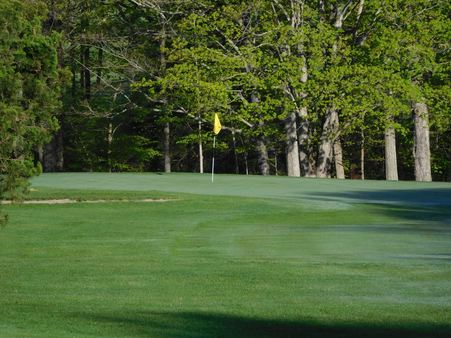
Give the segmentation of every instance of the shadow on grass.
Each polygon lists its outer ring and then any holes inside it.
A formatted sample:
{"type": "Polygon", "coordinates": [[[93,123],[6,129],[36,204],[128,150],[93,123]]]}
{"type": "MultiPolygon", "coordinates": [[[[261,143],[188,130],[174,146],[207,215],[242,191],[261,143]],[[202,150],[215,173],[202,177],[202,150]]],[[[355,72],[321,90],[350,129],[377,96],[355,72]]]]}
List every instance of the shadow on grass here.
{"type": "Polygon", "coordinates": [[[349,199],[364,202],[389,203],[408,205],[414,206],[451,207],[451,184],[449,188],[421,189],[390,190],[354,191],[319,193],[310,193],[314,196],[330,199],[334,199],[338,198],[343,199],[349,199]]]}
{"type": "Polygon", "coordinates": [[[228,315],[191,312],[152,312],[144,313],[140,312],[133,315],[82,315],[84,319],[111,326],[134,336],[179,338],[184,337],[266,337],[270,338],[283,337],[394,337],[409,337],[413,338],[434,337],[451,337],[451,326],[434,326],[423,324],[388,325],[360,324],[322,324],[317,322],[299,321],[285,321],[254,319],[228,315]]]}
{"type": "MultiPolygon", "coordinates": [[[[374,206],[374,211],[393,217],[417,222],[422,221],[429,223],[433,223],[445,225],[434,230],[442,232],[451,232],[451,188],[438,188],[436,189],[426,189],[390,190],[368,191],[353,191],[320,193],[310,193],[311,198],[320,201],[329,201],[346,200],[351,201],[357,204],[374,206]]],[[[424,231],[435,231],[430,227],[424,231]]]]}

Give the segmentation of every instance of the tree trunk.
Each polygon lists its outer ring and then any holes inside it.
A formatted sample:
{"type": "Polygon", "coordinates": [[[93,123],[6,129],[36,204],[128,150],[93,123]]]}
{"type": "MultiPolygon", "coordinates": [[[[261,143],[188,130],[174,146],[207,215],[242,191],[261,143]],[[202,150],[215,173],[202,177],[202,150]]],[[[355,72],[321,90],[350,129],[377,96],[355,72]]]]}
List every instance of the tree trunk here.
{"type": "Polygon", "coordinates": [[[316,176],[317,168],[317,153],[313,148],[309,148],[309,155],[308,159],[309,169],[308,173],[306,177],[318,177],[316,176]]]}
{"type": "Polygon", "coordinates": [[[90,48],[85,46],[84,51],[84,83],[85,97],[86,99],[90,99],[91,95],[91,81],[90,60],[90,48]]]}
{"type": "Polygon", "coordinates": [[[331,167],[332,159],[332,144],[330,141],[326,140],[322,140],[321,143],[319,150],[318,158],[318,162],[316,170],[316,177],[321,178],[329,178],[330,176],[331,167]]]}
{"type": "Polygon", "coordinates": [[[307,107],[302,107],[299,112],[300,122],[298,140],[299,138],[299,150],[300,172],[302,177],[309,176],[311,170],[309,160],[308,142],[309,140],[309,122],[307,119],[307,107]]]}
{"type": "MultiPolygon", "coordinates": [[[[164,169],[165,173],[171,173],[171,164],[170,141],[170,122],[165,122],[163,130],[164,137],[163,141],[164,163],[164,169]]],[[[164,23],[161,23],[160,42],[159,48],[160,56],[160,71],[162,78],[165,74],[167,65],[166,58],[166,27],[164,23]]],[[[202,165],[200,169],[203,173],[203,157],[201,160],[202,165]]],[[[167,103],[167,98],[163,98],[164,105],[168,104],[167,103]]],[[[202,154],[202,144],[200,144],[200,154],[202,154]]],[[[200,129],[202,127],[199,125],[200,129]]]]}
{"type": "MultiPolygon", "coordinates": [[[[311,163],[309,160],[309,154],[310,152],[308,148],[309,146],[309,130],[308,111],[306,106],[304,106],[299,109],[298,115],[300,120],[299,132],[298,136],[299,144],[299,150],[300,170],[301,176],[314,176],[314,172],[312,168],[311,163]]],[[[299,48],[302,53],[300,57],[302,59],[301,74],[301,82],[305,84],[308,80],[308,71],[306,58],[303,52],[304,46],[300,44],[299,48]]],[[[305,99],[307,95],[306,93],[300,93],[300,98],[305,99]]]]}
{"type": "Polygon", "coordinates": [[[360,20],[360,18],[363,12],[364,6],[364,4],[365,0],[360,0],[358,5],[357,10],[356,21],[359,22],[360,20]]]}
{"type": "Polygon", "coordinates": [[[278,166],[277,153],[278,152],[274,151],[274,163],[275,175],[278,176],[278,166]]]}
{"type": "Polygon", "coordinates": [[[57,145],[56,134],[49,143],[45,145],[43,149],[42,160],[43,171],[46,172],[54,172],[56,171],[57,161],[57,155],[56,157],[57,149],[57,145]]]}
{"type": "Polygon", "coordinates": [[[336,178],[339,179],[345,179],[344,167],[343,164],[342,151],[342,147],[341,142],[339,138],[336,139],[334,143],[334,151],[333,149],[334,154],[336,173],[336,178]]]}
{"type": "Polygon", "coordinates": [[[44,166],[44,150],[42,145],[39,145],[37,148],[38,160],[42,166],[43,168],[44,166]]]}
{"type": "MultiPolygon", "coordinates": [[[[344,179],[345,177],[343,162],[343,155],[342,150],[341,141],[339,137],[339,121],[338,114],[335,108],[333,107],[329,110],[332,116],[331,120],[332,124],[331,126],[332,128],[331,132],[333,139],[333,153],[335,161],[336,177],[339,179],[344,179]]],[[[346,19],[346,14],[352,1],[348,1],[348,3],[343,5],[335,4],[334,27],[338,29],[342,29],[344,20],[346,19]]],[[[333,54],[334,58],[337,57],[339,42],[341,40],[340,35],[337,35],[337,38],[333,46],[333,54]]]]}
{"type": "Polygon", "coordinates": [[[386,180],[398,181],[397,161],[396,146],[396,138],[395,131],[393,126],[388,126],[385,131],[385,164],[386,180]]]}
{"type": "Polygon", "coordinates": [[[331,164],[332,160],[332,145],[330,141],[322,137],[321,142],[319,149],[317,165],[316,172],[316,177],[321,178],[326,178],[330,177],[331,164]]]}
{"type": "Polygon", "coordinates": [[[244,153],[244,157],[245,171],[246,175],[249,175],[249,171],[248,158],[248,154],[246,150],[244,153]]]}
{"type": "Polygon", "coordinates": [[[164,140],[163,144],[164,160],[164,169],[165,173],[170,173],[171,171],[171,166],[170,145],[170,126],[169,122],[166,122],[164,126],[164,140]]]}
{"type": "Polygon", "coordinates": [[[235,173],[238,174],[239,174],[239,165],[237,153],[236,148],[236,142],[235,131],[233,128],[231,132],[232,134],[232,141],[233,149],[235,169],[235,173]]]}
{"type": "Polygon", "coordinates": [[[318,154],[317,167],[316,172],[316,176],[320,178],[326,178],[331,176],[331,172],[333,153],[334,136],[337,128],[335,127],[337,119],[336,115],[337,113],[335,109],[329,109],[327,115],[325,122],[324,122],[322,134],[320,140],[320,144],[318,154]]]}
{"type": "Polygon", "coordinates": [[[64,171],[64,138],[63,131],[64,130],[60,129],[57,135],[57,157],[56,170],[61,172],[64,171]]]}
{"type": "Polygon", "coordinates": [[[164,22],[162,25],[160,34],[161,34],[160,44],[159,49],[160,47],[160,70],[161,74],[165,74],[166,72],[166,67],[167,65],[165,51],[166,53],[166,28],[164,22]]]}
{"type": "Polygon", "coordinates": [[[414,150],[413,150],[415,162],[415,177],[416,181],[432,181],[431,173],[430,154],[429,123],[428,125],[428,109],[426,104],[422,103],[414,103],[414,122],[415,126],[414,143],[414,150]]]}
{"type": "Polygon", "coordinates": [[[108,125],[108,132],[107,139],[108,147],[107,151],[108,163],[108,168],[109,172],[112,172],[112,151],[113,133],[113,127],[112,122],[109,122],[108,125]]]}
{"type": "Polygon", "coordinates": [[[51,141],[47,144],[38,148],[39,161],[41,162],[42,166],[44,172],[52,172],[63,171],[63,154],[63,134],[61,128],[53,137],[51,141]]]}
{"type": "Polygon", "coordinates": [[[334,119],[333,131],[334,141],[334,151],[333,149],[334,154],[336,173],[337,180],[338,179],[345,179],[345,175],[344,170],[342,154],[342,148],[341,141],[339,135],[339,120],[337,112],[334,109],[333,113],[334,119]]]}
{"type": "Polygon", "coordinates": [[[300,176],[300,171],[299,152],[298,143],[297,130],[296,113],[293,112],[289,114],[285,120],[286,142],[286,150],[287,168],[287,172],[288,176],[300,176]]]}
{"type": "MultiPolygon", "coordinates": [[[[264,135],[262,135],[257,138],[256,142],[258,157],[258,165],[260,174],[265,176],[269,174],[269,160],[268,151],[266,145],[266,141],[264,135]]],[[[259,103],[260,99],[256,92],[253,92],[250,97],[250,103],[259,103]]],[[[249,72],[251,71],[251,66],[246,64],[246,71],[249,72]]],[[[259,121],[258,125],[259,129],[263,127],[263,122],[259,121]]]]}
{"type": "Polygon", "coordinates": [[[257,138],[257,143],[258,161],[258,165],[260,174],[264,176],[269,175],[269,174],[268,151],[266,145],[264,136],[261,136],[257,138]]]}

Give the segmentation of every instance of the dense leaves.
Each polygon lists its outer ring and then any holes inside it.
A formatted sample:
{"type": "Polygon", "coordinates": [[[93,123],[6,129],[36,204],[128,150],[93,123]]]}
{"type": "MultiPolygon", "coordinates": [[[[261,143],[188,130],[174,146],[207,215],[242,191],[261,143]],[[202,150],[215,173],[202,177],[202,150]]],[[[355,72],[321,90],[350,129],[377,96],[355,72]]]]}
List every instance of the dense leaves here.
{"type": "Polygon", "coordinates": [[[41,146],[50,140],[50,132],[58,129],[58,124],[54,114],[59,107],[61,73],[59,75],[56,48],[59,38],[57,34],[47,34],[43,32],[43,21],[45,17],[45,6],[35,1],[23,1],[8,0],[0,2],[0,151],[0,195],[8,194],[13,198],[20,198],[20,194],[26,189],[26,179],[40,171],[40,167],[34,160],[33,153],[41,146]]]}
{"type": "MultiPolygon", "coordinates": [[[[224,128],[218,139],[216,168],[220,172],[291,174],[299,157],[301,175],[340,176],[340,169],[349,177],[385,178],[384,132],[391,128],[396,135],[399,178],[414,179],[414,137],[413,106],[417,103],[426,104],[429,110],[433,176],[442,181],[451,175],[449,61],[449,2],[442,0],[432,2],[428,0],[367,1],[361,0],[258,0],[248,1],[172,0],[46,1],[48,16],[44,24],[41,16],[31,15],[38,7],[35,1],[17,3],[9,0],[2,6],[4,26],[2,41],[3,58],[1,84],[5,98],[3,110],[36,127],[27,131],[28,154],[39,143],[49,141],[38,130],[52,129],[57,125],[49,116],[32,113],[47,104],[46,115],[56,111],[59,89],[55,84],[58,53],[60,68],[70,72],[71,81],[65,87],[61,98],[64,106],[57,118],[61,128],[40,158],[45,170],[90,171],[132,171],[155,170],[197,171],[208,165],[212,150],[212,116],[219,112],[224,128]],[[36,34],[32,39],[20,32],[26,29],[41,33],[43,24],[46,34],[36,34]],[[40,97],[28,107],[18,97],[40,97]],[[20,37],[22,46],[12,43],[20,37]],[[41,78],[33,74],[40,71],[41,78]]],[[[19,148],[25,132],[19,132],[8,141],[19,148]]]]}

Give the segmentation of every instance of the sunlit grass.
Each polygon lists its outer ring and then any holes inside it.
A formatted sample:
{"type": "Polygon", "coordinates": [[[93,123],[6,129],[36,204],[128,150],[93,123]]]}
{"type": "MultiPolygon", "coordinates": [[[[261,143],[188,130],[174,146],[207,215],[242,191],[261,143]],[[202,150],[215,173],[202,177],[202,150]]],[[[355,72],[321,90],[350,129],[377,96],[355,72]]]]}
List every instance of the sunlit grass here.
{"type": "Polygon", "coordinates": [[[218,177],[218,184],[213,187],[199,175],[104,175],[86,176],[88,182],[98,182],[90,186],[78,176],[61,176],[44,176],[36,181],[29,199],[115,200],[98,204],[78,203],[63,205],[19,205],[3,206],[10,216],[10,223],[0,233],[0,337],[175,337],[346,336],[398,336],[415,337],[448,336],[451,332],[451,203],[450,186],[402,186],[405,198],[394,185],[378,188],[371,183],[352,183],[349,190],[340,182],[326,180],[320,184],[315,196],[314,180],[300,181],[253,177],[246,187],[246,177],[218,177]],[[143,203],[138,201],[146,198],[168,198],[168,203],[143,203]],[[115,179],[116,188],[100,184],[115,179]],[[281,196],[279,183],[286,188],[286,197],[281,196]],[[61,185],[62,179],[69,183],[70,189],[61,185]],[[181,185],[180,177],[186,179],[186,186],[181,185]],[[154,176],[164,181],[152,183],[154,176]],[[380,203],[384,193],[388,203],[380,203]]]}

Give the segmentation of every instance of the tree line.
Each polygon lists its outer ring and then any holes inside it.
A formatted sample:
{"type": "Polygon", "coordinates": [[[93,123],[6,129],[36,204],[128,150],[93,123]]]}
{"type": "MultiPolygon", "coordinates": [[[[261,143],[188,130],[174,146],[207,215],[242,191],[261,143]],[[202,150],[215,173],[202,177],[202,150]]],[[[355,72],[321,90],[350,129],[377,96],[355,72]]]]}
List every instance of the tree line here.
{"type": "Polygon", "coordinates": [[[226,173],[372,179],[412,179],[423,181],[451,179],[451,137],[449,63],[450,3],[444,0],[252,0],[248,1],[176,0],[4,0],[0,5],[0,73],[1,117],[0,164],[3,186],[20,185],[21,179],[42,169],[46,171],[209,171],[213,135],[212,131],[213,115],[219,113],[223,128],[217,140],[216,171],[226,173]]]}

